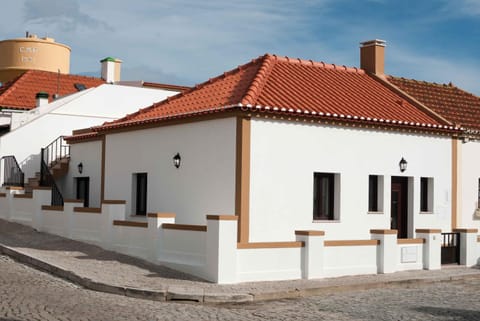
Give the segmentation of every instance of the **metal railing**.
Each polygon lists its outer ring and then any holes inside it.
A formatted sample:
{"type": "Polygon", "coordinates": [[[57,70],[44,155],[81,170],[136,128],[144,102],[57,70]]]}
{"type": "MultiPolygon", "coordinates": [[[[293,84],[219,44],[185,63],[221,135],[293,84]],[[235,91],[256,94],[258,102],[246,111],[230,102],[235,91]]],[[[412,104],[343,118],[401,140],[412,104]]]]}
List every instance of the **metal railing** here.
{"type": "Polygon", "coordinates": [[[3,161],[4,171],[4,179],[3,186],[15,186],[24,187],[24,174],[19,165],[15,157],[16,156],[3,156],[1,160],[3,161]]]}
{"type": "Polygon", "coordinates": [[[60,136],[52,142],[44,148],[43,147],[42,160],[51,168],[56,164],[62,159],[70,156],[70,147],[63,138],[66,136],[60,136]]]}
{"type": "Polygon", "coordinates": [[[58,163],[63,159],[70,156],[70,146],[64,141],[64,136],[60,136],[55,140],[44,148],[41,149],[40,180],[40,186],[46,186],[51,187],[52,191],[52,196],[51,205],[56,206],[60,206],[64,205],[63,197],[58,187],[52,174],[50,169],[58,163]]]}
{"type": "MultiPolygon", "coordinates": [[[[54,206],[63,206],[64,202],[63,197],[55,181],[53,176],[50,172],[50,170],[46,163],[44,161],[42,156],[41,163],[41,169],[40,186],[46,186],[51,187],[52,198],[51,199],[51,205],[54,206]]],[[[42,148],[42,155],[44,150],[42,148]]]]}

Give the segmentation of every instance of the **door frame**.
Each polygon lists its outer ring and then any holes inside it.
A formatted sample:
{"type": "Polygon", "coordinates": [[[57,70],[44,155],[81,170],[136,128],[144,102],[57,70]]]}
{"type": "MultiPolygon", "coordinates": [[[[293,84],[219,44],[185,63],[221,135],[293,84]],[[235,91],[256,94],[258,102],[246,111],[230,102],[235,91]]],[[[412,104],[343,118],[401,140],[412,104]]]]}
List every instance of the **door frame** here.
{"type": "Polygon", "coordinates": [[[85,207],[89,207],[89,196],[90,192],[89,188],[90,182],[90,178],[88,177],[76,177],[75,179],[76,195],[76,199],[83,199],[83,206],[85,207]],[[85,182],[85,195],[80,195],[80,186],[81,182],[85,182]]]}
{"type": "Polygon", "coordinates": [[[408,238],[409,222],[409,178],[400,176],[391,176],[391,190],[390,209],[391,229],[397,229],[398,238],[408,238]],[[399,199],[397,207],[397,216],[395,221],[394,214],[393,194],[395,193],[399,193],[399,199]]]}

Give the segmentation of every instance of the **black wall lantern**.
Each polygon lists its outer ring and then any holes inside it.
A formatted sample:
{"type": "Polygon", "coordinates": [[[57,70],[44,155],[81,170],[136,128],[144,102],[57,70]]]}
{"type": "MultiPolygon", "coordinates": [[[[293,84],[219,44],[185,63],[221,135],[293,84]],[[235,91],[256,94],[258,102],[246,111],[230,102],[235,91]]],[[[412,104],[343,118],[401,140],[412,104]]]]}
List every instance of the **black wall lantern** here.
{"type": "Polygon", "coordinates": [[[400,171],[403,172],[407,169],[407,165],[408,163],[402,156],[402,158],[399,163],[400,171]]]}
{"type": "Polygon", "coordinates": [[[181,161],[181,157],[179,153],[177,153],[173,158],[173,162],[174,166],[178,169],[180,167],[181,161]]]}
{"type": "Polygon", "coordinates": [[[78,171],[81,175],[83,171],[83,163],[81,162],[77,165],[78,171]]]}

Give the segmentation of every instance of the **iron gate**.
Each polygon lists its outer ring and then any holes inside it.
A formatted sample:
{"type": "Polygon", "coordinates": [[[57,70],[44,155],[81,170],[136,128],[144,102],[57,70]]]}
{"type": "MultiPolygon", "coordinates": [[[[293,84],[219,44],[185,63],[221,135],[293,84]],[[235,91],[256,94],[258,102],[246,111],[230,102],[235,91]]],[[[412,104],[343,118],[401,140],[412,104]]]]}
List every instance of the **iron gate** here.
{"type": "Polygon", "coordinates": [[[441,254],[441,264],[460,264],[460,233],[442,233],[441,254]]]}

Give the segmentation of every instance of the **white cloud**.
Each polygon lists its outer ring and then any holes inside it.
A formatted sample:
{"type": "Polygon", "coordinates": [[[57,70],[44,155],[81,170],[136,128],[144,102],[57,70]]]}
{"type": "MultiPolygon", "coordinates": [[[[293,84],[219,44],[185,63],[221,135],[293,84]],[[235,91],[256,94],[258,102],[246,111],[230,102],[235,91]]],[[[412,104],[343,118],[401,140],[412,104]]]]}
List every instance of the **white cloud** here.
{"type": "Polygon", "coordinates": [[[60,29],[71,32],[78,28],[105,28],[110,29],[107,23],[93,18],[80,10],[80,6],[77,0],[64,0],[60,1],[54,0],[26,0],[24,4],[24,12],[25,22],[40,26],[55,26],[60,29]]]}

